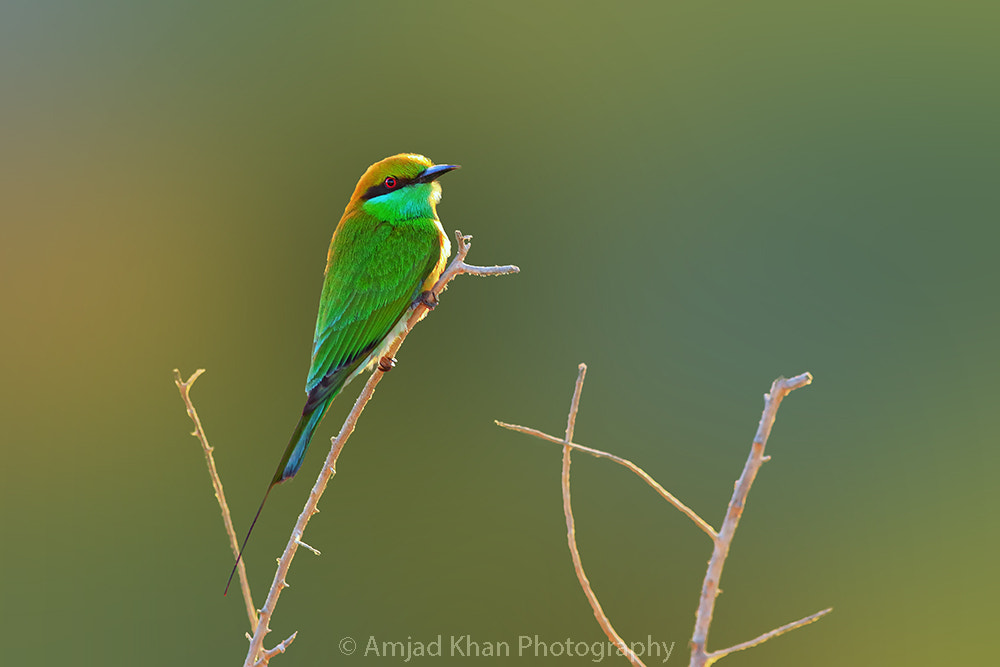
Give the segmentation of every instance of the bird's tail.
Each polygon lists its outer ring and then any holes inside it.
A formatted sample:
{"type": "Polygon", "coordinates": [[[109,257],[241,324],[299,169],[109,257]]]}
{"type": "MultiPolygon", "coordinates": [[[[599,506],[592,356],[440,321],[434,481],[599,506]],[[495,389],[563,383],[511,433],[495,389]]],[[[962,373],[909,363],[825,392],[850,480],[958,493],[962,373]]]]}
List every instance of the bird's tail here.
{"type": "Polygon", "coordinates": [[[315,430],[323,418],[333,399],[335,392],[311,409],[304,410],[278,465],[271,483],[272,486],[291,478],[297,473],[301,466],[315,430]]]}
{"type": "Polygon", "coordinates": [[[307,408],[303,413],[291,437],[273,478],[268,487],[237,555],[237,559],[226,586],[226,593],[241,559],[243,552],[271,489],[277,484],[294,476],[302,465],[303,461],[314,431],[321,421],[336,394],[334,391],[330,395],[312,408],[307,408]]]}

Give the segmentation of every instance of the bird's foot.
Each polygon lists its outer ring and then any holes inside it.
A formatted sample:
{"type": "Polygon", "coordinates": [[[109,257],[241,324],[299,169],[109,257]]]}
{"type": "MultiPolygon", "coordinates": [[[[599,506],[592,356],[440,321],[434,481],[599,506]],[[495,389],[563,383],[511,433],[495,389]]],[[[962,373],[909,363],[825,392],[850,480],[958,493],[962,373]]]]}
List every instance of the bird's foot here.
{"type": "Polygon", "coordinates": [[[438,296],[431,291],[428,290],[421,293],[415,300],[415,304],[423,304],[428,310],[432,310],[437,306],[439,301],[438,296]]]}
{"type": "Polygon", "coordinates": [[[396,358],[389,356],[383,356],[380,360],[378,364],[378,370],[383,372],[387,372],[391,370],[395,367],[396,363],[396,358]]]}

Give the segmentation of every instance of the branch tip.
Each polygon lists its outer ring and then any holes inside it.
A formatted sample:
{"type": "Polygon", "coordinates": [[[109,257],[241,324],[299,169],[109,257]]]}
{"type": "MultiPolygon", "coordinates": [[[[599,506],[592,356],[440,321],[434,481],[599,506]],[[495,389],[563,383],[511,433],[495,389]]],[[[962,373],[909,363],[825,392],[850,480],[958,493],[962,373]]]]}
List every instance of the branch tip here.
{"type": "Polygon", "coordinates": [[[578,367],[578,374],[571,402],[570,412],[569,412],[566,431],[565,443],[571,443],[573,438],[575,427],[575,423],[578,412],[580,399],[587,369],[586,364],[581,363],[578,367]]]}
{"type": "Polygon", "coordinates": [[[183,381],[179,369],[175,368],[173,371],[175,379],[175,383],[181,390],[186,390],[205,372],[204,368],[197,369],[188,379],[187,381],[183,381]]]}

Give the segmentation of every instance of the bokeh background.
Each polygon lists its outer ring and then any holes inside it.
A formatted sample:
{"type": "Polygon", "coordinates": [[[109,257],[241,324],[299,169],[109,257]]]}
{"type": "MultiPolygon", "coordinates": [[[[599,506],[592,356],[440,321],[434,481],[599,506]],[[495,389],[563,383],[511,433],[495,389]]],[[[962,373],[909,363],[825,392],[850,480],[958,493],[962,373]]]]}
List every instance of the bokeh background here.
{"type": "MultiPolygon", "coordinates": [[[[830,605],[835,612],[816,624],[726,660],[733,665],[985,664],[997,619],[998,258],[1000,199],[1000,11],[994,3],[893,2],[619,3],[43,2],[7,0],[0,6],[0,392],[4,480],[0,488],[0,639],[9,664],[241,664],[247,623],[239,597],[220,595],[232,562],[201,454],[170,374],[208,368],[193,390],[242,536],[297,418],[329,235],[365,166],[393,152],[415,151],[465,168],[444,178],[443,226],[475,235],[470,262],[520,264],[518,277],[458,280],[407,342],[348,446],[306,539],[324,555],[300,551],[275,617],[270,645],[298,629],[299,637],[277,666],[401,661],[362,655],[367,641],[425,641],[467,634],[475,641],[599,642],[603,638],[572,572],[560,505],[560,448],[496,428],[494,418],[561,432],[579,361],[589,364],[576,440],[631,458],[717,526],[745,458],[771,379],[811,371],[816,381],[784,402],[725,573],[709,646],[720,649],[830,605]],[[349,660],[337,648],[348,635],[361,645],[349,660]]],[[[669,664],[684,664],[709,545],[704,535],[627,471],[578,454],[573,477],[579,543],[590,578],[616,628],[629,640],[677,642],[669,664]]],[[[328,415],[299,478],[275,491],[245,556],[258,604],[326,448],[360,386],[356,382],[328,415]]],[[[529,655],[524,663],[593,661],[529,655]]]]}

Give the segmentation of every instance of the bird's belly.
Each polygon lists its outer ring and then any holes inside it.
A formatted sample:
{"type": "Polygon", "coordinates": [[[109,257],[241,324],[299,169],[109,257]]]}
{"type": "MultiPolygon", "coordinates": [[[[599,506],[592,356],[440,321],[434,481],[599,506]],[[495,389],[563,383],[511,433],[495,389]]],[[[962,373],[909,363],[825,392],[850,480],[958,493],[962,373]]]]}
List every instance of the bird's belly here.
{"type": "Polygon", "coordinates": [[[407,323],[412,312],[412,308],[407,308],[401,317],[379,344],[364,360],[350,376],[345,383],[345,385],[364,372],[371,370],[388,351],[392,344],[403,332],[406,328],[407,323]]]}

